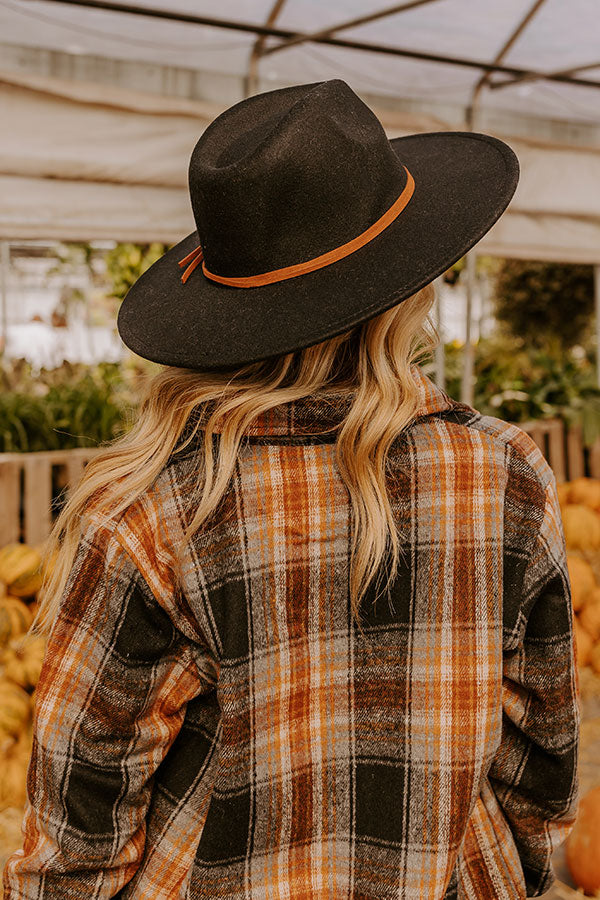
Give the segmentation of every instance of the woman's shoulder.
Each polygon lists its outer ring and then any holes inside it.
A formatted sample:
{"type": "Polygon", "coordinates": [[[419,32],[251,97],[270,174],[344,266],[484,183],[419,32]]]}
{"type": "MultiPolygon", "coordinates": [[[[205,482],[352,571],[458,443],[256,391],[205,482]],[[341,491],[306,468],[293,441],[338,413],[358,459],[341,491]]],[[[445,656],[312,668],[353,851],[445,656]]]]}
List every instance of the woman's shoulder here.
{"type": "Polygon", "coordinates": [[[435,418],[451,429],[456,453],[465,453],[476,437],[478,444],[485,435],[490,445],[501,454],[507,469],[521,477],[528,476],[545,490],[548,484],[555,478],[555,474],[540,447],[531,435],[517,424],[492,415],[482,413],[466,403],[455,401],[453,406],[436,414],[435,418]],[[464,446],[460,448],[461,434],[464,440],[464,446]]]}

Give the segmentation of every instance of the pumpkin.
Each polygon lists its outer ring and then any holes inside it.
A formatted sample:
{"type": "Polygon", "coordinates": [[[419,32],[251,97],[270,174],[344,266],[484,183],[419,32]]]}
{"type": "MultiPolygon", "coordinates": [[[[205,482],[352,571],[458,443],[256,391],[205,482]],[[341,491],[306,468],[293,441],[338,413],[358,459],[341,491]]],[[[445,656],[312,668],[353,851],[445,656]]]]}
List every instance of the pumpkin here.
{"type": "Polygon", "coordinates": [[[31,719],[29,725],[20,730],[19,736],[4,734],[0,737],[0,759],[3,760],[10,755],[17,755],[27,761],[31,755],[33,744],[33,732],[31,719]]]}
{"type": "Polygon", "coordinates": [[[593,510],[583,504],[574,504],[568,503],[562,510],[562,519],[567,549],[598,549],[600,545],[600,516],[593,510]]]}
{"type": "Polygon", "coordinates": [[[32,723],[30,719],[28,726],[22,729],[9,752],[13,752],[26,762],[28,762],[32,752],[33,746],[33,738],[32,723]]]}
{"type": "Polygon", "coordinates": [[[591,637],[594,642],[600,640],[600,603],[594,602],[592,603],[587,603],[580,612],[578,618],[581,625],[591,637]]]}
{"type": "Polygon", "coordinates": [[[0,808],[11,806],[24,806],[27,799],[27,772],[29,761],[23,754],[17,750],[15,745],[14,749],[9,750],[2,760],[2,764],[0,768],[0,808]]]}
{"type": "Polygon", "coordinates": [[[11,594],[20,597],[33,595],[39,590],[42,580],[41,555],[37,549],[21,543],[11,543],[0,549],[0,578],[5,581],[11,594]]]}
{"type": "Polygon", "coordinates": [[[30,608],[19,598],[9,595],[0,601],[0,646],[6,645],[11,638],[20,635],[25,634],[29,629],[32,623],[33,618],[30,608]]]}
{"type": "Polygon", "coordinates": [[[47,556],[47,547],[46,542],[40,543],[42,544],[33,545],[33,549],[39,552],[42,562],[42,571],[45,577],[50,577],[55,567],[59,552],[56,548],[51,556],[47,556]]]}
{"type": "Polygon", "coordinates": [[[589,664],[591,652],[593,647],[593,639],[583,627],[579,621],[578,617],[574,617],[574,638],[576,654],[576,663],[578,667],[584,667],[589,664]]]}
{"type": "Polygon", "coordinates": [[[582,503],[596,510],[600,509],[600,479],[585,477],[580,477],[575,479],[570,483],[569,502],[575,504],[582,503]]]}
{"type": "Polygon", "coordinates": [[[571,596],[573,609],[577,611],[581,609],[587,596],[596,586],[594,572],[590,564],[582,557],[567,553],[567,563],[571,587],[571,596]]]}
{"type": "Polygon", "coordinates": [[[600,585],[595,585],[589,593],[585,597],[585,601],[582,608],[588,605],[600,604],[600,585]]]}
{"type": "Polygon", "coordinates": [[[600,643],[596,643],[593,647],[590,654],[589,661],[590,665],[594,672],[600,674],[600,643]]]}
{"type": "Polygon", "coordinates": [[[589,790],[580,800],[578,814],[574,825],[566,840],[565,851],[565,860],[572,877],[577,887],[589,894],[593,894],[600,889],[600,868],[598,861],[600,854],[600,785],[589,790]]]}
{"type": "Polygon", "coordinates": [[[4,808],[0,817],[0,854],[4,860],[16,850],[21,848],[23,845],[22,825],[24,813],[23,807],[8,806],[4,808]]]}
{"type": "Polygon", "coordinates": [[[27,643],[21,646],[21,638],[17,637],[10,640],[8,646],[2,655],[1,660],[4,667],[4,677],[14,682],[27,690],[35,687],[38,683],[46,649],[46,638],[42,636],[29,638],[27,643]]]}
{"type": "Polygon", "coordinates": [[[562,507],[568,504],[570,495],[571,482],[559,482],[556,484],[556,488],[559,504],[562,507]]]}
{"type": "Polygon", "coordinates": [[[31,720],[32,706],[29,694],[23,688],[11,681],[1,678],[0,683],[0,731],[4,734],[13,735],[17,738],[21,730],[29,725],[31,720]]]}

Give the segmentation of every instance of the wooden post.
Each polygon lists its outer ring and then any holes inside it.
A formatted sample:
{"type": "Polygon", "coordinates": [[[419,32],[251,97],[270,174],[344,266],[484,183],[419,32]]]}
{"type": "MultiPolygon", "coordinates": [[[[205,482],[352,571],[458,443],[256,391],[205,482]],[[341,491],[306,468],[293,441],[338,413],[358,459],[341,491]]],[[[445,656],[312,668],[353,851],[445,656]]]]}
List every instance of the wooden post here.
{"type": "Polygon", "coordinates": [[[53,498],[52,473],[54,464],[64,466],[67,473],[67,492],[79,482],[86,462],[100,452],[103,448],[77,448],[70,450],[36,451],[29,453],[0,453],[0,548],[8,543],[21,540],[29,544],[40,544],[47,538],[53,523],[52,502],[53,498]],[[21,529],[21,507],[23,512],[23,528],[21,529]],[[21,472],[25,473],[21,488],[21,472]]]}
{"type": "Polygon", "coordinates": [[[444,391],[446,386],[445,373],[445,355],[443,325],[442,312],[442,301],[441,296],[444,283],[443,276],[439,276],[434,282],[436,298],[435,305],[435,322],[438,333],[440,337],[440,342],[435,351],[436,373],[436,385],[444,391]]]}
{"type": "Polygon", "coordinates": [[[596,357],[597,379],[598,386],[600,386],[600,264],[595,264],[594,269],[595,299],[595,313],[596,335],[596,357]]]}
{"type": "Polygon", "coordinates": [[[474,399],[473,372],[474,348],[471,337],[472,315],[473,298],[475,289],[476,269],[476,252],[472,250],[467,253],[465,258],[466,266],[466,328],[463,358],[463,370],[460,401],[472,406],[474,399]]]}
{"type": "Polygon", "coordinates": [[[1,240],[0,245],[0,320],[1,324],[0,345],[0,354],[5,352],[8,339],[8,325],[7,302],[10,256],[10,246],[7,240],[1,240]]]}
{"type": "Polygon", "coordinates": [[[2,461],[0,456],[0,548],[9,543],[18,542],[20,538],[20,500],[21,496],[20,481],[21,466],[15,461],[2,461]]]}
{"type": "Polygon", "coordinates": [[[563,482],[567,480],[566,475],[566,465],[564,447],[564,428],[563,423],[559,418],[548,423],[548,454],[557,482],[563,482]]]}
{"type": "Polygon", "coordinates": [[[51,462],[47,457],[37,458],[33,454],[23,454],[27,457],[24,461],[25,484],[24,489],[24,541],[28,544],[38,544],[44,541],[50,532],[51,524],[51,510],[52,490],[51,479],[52,473],[51,462]]]}

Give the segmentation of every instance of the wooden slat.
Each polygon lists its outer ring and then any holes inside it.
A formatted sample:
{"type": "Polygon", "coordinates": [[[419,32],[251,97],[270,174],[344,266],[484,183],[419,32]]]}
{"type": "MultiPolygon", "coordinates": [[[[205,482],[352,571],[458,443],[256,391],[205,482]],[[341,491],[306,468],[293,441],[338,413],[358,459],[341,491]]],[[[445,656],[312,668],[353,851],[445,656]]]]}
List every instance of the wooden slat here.
{"type": "Polygon", "coordinates": [[[84,458],[79,454],[68,458],[65,462],[68,486],[68,492],[77,485],[82,475],[84,467],[84,458]]]}
{"type": "Polygon", "coordinates": [[[566,479],[566,464],[564,446],[564,426],[562,420],[557,419],[549,422],[547,427],[548,439],[548,449],[549,463],[555,475],[557,482],[564,482],[566,479]]]}
{"type": "Polygon", "coordinates": [[[588,459],[589,463],[590,477],[596,478],[600,478],[600,440],[596,440],[592,446],[589,449],[588,459]]]}
{"type": "Polygon", "coordinates": [[[65,450],[37,451],[30,453],[0,453],[0,547],[10,542],[23,540],[29,543],[40,543],[47,538],[52,525],[52,464],[65,464],[71,484],[76,484],[81,476],[85,463],[104,449],[99,448],[77,448],[65,450]],[[25,470],[23,499],[21,498],[20,471],[25,470]],[[20,521],[21,503],[23,507],[24,535],[21,534],[20,521]]]}
{"type": "Polygon", "coordinates": [[[46,458],[35,458],[36,454],[25,454],[24,467],[25,476],[24,485],[24,539],[27,544],[38,544],[45,540],[49,533],[51,525],[51,502],[52,496],[51,473],[51,461],[46,458]]]}
{"type": "Polygon", "coordinates": [[[535,422],[530,424],[527,430],[531,437],[542,451],[545,454],[544,430],[540,423],[535,422]]]}
{"type": "Polygon", "coordinates": [[[567,471],[567,479],[570,481],[585,475],[585,461],[581,426],[577,424],[572,424],[567,431],[567,458],[568,462],[567,471]]]}
{"type": "Polygon", "coordinates": [[[12,461],[22,464],[25,457],[33,457],[50,461],[54,463],[62,463],[71,458],[80,456],[85,460],[101,452],[103,448],[74,448],[63,450],[37,451],[30,453],[20,453],[16,452],[4,453],[0,453],[0,460],[9,462],[12,461]]]}
{"type": "Polygon", "coordinates": [[[0,547],[12,542],[18,542],[20,538],[20,473],[21,467],[19,463],[14,461],[5,461],[0,458],[0,547]]]}

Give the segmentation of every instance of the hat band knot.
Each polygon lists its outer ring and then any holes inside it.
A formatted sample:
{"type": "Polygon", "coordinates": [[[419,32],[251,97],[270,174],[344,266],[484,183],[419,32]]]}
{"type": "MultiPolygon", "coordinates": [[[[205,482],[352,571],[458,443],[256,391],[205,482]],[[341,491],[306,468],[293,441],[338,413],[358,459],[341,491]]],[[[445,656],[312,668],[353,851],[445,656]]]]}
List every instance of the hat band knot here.
{"type": "MultiPolygon", "coordinates": [[[[415,186],[414,180],[408,169],[404,166],[407,176],[407,182],[402,192],[393,204],[378,220],[362,233],[345,244],[305,262],[281,268],[253,276],[237,277],[226,277],[211,273],[203,261],[202,270],[206,277],[216,282],[231,286],[244,288],[264,285],[295,277],[329,265],[351,254],[372,240],[394,221],[407,205],[413,194],[415,186]]],[[[181,267],[188,265],[180,278],[184,285],[194,270],[203,260],[203,250],[199,245],[177,264],[181,267]]]]}

